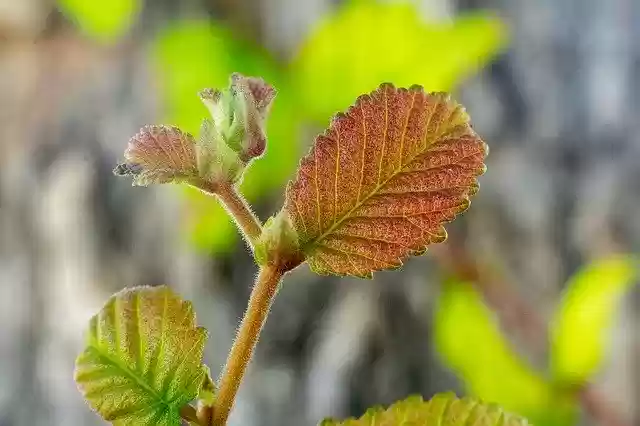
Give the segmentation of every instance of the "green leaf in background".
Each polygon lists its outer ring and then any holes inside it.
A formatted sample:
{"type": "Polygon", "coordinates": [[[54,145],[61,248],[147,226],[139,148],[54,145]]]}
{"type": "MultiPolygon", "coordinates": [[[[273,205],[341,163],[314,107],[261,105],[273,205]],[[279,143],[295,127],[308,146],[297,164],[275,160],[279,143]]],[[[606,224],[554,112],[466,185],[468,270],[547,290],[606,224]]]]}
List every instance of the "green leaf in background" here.
{"type": "Polygon", "coordinates": [[[451,368],[464,382],[470,393],[484,400],[496,402],[506,409],[524,415],[537,425],[571,425],[575,412],[575,401],[557,394],[550,383],[530,368],[514,351],[501,332],[491,311],[484,303],[481,295],[470,283],[448,282],[443,285],[435,315],[434,332],[435,345],[445,364],[451,368]]]}
{"type": "Polygon", "coordinates": [[[426,91],[450,91],[455,84],[488,62],[505,43],[505,31],[500,21],[487,14],[466,15],[452,22],[442,23],[424,21],[415,6],[409,3],[392,4],[375,1],[353,1],[348,2],[335,13],[322,20],[303,44],[292,65],[302,106],[311,117],[324,122],[336,111],[346,109],[359,94],[369,92],[383,81],[389,81],[400,87],[408,87],[414,84],[424,85],[426,91]]]}
{"type": "Polygon", "coordinates": [[[91,319],[86,348],[76,361],[75,380],[88,403],[105,419],[116,425],[148,425],[179,426],[181,421],[179,411],[183,406],[196,398],[205,380],[207,369],[201,362],[207,333],[204,328],[195,326],[195,317],[191,303],[180,299],[167,287],[139,287],[124,290],[112,296],[100,312],[91,319]]]}
{"type": "MultiPolygon", "coordinates": [[[[291,94],[291,86],[286,75],[264,51],[255,46],[240,42],[224,27],[208,21],[182,21],[174,24],[163,31],[155,42],[152,51],[152,62],[160,77],[159,86],[165,108],[164,121],[197,135],[202,119],[210,115],[196,94],[206,87],[227,87],[230,73],[239,72],[248,76],[260,76],[275,87],[277,91],[266,127],[268,139],[266,153],[247,170],[242,183],[242,191],[250,201],[255,201],[277,189],[282,189],[287,178],[294,172],[299,156],[297,137],[301,119],[291,94]]],[[[190,234],[197,247],[215,252],[228,251],[238,238],[234,225],[216,199],[186,188],[188,202],[190,234]]]]}
{"type": "Polygon", "coordinates": [[[525,426],[530,424],[526,419],[506,412],[494,404],[487,404],[472,398],[459,399],[452,393],[435,395],[431,400],[425,401],[419,396],[412,396],[402,401],[393,404],[386,410],[380,407],[371,408],[359,419],[349,419],[342,421],[337,421],[329,419],[323,421],[320,426],[407,426],[411,425],[430,426],[525,426]]]}
{"type": "Polygon", "coordinates": [[[99,1],[91,0],[58,0],[58,5],[61,11],[80,28],[83,33],[101,42],[110,42],[118,39],[128,32],[131,26],[135,21],[142,7],[142,0],[103,0],[99,1]]]}
{"type": "Polygon", "coordinates": [[[608,332],[614,322],[621,299],[637,280],[639,264],[637,257],[619,255],[590,263],[578,271],[569,281],[563,298],[556,312],[552,329],[551,366],[553,376],[556,381],[565,385],[578,385],[590,379],[601,366],[606,353],[608,332]]]}

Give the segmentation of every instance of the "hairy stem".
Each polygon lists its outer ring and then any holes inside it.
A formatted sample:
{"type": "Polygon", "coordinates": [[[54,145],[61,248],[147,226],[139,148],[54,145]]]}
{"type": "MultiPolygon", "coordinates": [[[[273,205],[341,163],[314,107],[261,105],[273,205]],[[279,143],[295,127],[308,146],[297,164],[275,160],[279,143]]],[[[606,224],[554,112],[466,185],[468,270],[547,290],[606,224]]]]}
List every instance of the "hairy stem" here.
{"type": "Polygon", "coordinates": [[[202,181],[198,183],[197,187],[201,190],[207,193],[216,195],[236,223],[248,243],[252,247],[260,236],[262,232],[262,224],[258,217],[253,212],[247,202],[234,185],[227,182],[223,182],[214,184],[202,181]]]}
{"type": "Polygon", "coordinates": [[[251,359],[260,334],[279,286],[283,273],[279,267],[268,265],[260,270],[249,300],[249,304],[241,323],[235,340],[229,354],[222,374],[218,383],[218,390],[213,411],[212,426],[224,426],[234,403],[237,392],[248,365],[251,359]]]}

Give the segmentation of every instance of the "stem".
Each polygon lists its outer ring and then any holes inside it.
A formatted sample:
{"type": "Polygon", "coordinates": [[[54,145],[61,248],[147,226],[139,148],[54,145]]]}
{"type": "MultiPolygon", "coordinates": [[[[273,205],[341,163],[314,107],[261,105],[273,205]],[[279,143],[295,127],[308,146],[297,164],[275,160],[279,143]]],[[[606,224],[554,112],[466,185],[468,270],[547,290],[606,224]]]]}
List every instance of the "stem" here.
{"type": "Polygon", "coordinates": [[[219,388],[216,396],[211,426],[224,426],[232,409],[239,386],[251,359],[262,329],[277,291],[283,273],[278,266],[267,265],[260,271],[253,288],[249,301],[248,307],[243,318],[223,371],[218,383],[219,388]]]}
{"type": "Polygon", "coordinates": [[[216,195],[232,218],[233,218],[248,243],[252,247],[257,239],[259,238],[262,232],[262,225],[260,220],[253,212],[247,202],[232,183],[225,182],[213,183],[202,181],[196,185],[199,189],[207,193],[216,195]]]}

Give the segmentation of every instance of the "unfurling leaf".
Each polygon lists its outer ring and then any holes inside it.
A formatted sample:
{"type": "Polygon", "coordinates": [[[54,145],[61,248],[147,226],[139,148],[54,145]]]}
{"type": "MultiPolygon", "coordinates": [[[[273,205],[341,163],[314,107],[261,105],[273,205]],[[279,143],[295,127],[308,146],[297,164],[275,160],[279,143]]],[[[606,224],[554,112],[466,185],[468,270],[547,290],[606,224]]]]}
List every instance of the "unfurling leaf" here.
{"type": "Polygon", "coordinates": [[[86,348],[76,361],[75,379],[80,390],[90,405],[105,419],[115,425],[148,425],[179,426],[181,421],[179,411],[183,406],[196,398],[202,387],[206,376],[206,368],[202,363],[203,350],[207,334],[204,328],[195,326],[195,317],[191,303],[182,300],[166,287],[140,287],[121,291],[114,295],[97,315],[91,319],[86,348]]]}
{"type": "Polygon", "coordinates": [[[328,420],[322,421],[321,426],[435,426],[524,426],[529,425],[528,421],[522,417],[504,412],[500,407],[494,404],[487,404],[472,398],[459,399],[453,394],[436,394],[430,401],[425,401],[419,396],[413,396],[392,405],[386,410],[379,407],[369,409],[360,419],[349,419],[342,421],[328,420]]]}
{"type": "Polygon", "coordinates": [[[175,127],[163,126],[145,126],[137,135],[130,139],[125,155],[125,163],[119,164],[114,170],[115,175],[132,175],[134,184],[144,186],[155,183],[185,182],[201,189],[209,190],[219,182],[238,184],[250,160],[263,154],[266,148],[265,124],[272,100],[275,96],[275,89],[259,78],[248,77],[235,73],[231,77],[230,88],[224,91],[207,89],[200,92],[201,99],[210,112],[212,118],[203,120],[198,141],[188,134],[175,127]]]}
{"type": "Polygon", "coordinates": [[[405,256],[424,252],[429,244],[445,241],[447,234],[442,225],[469,207],[469,197],[478,190],[477,177],[485,171],[483,161],[488,148],[469,125],[469,118],[463,107],[443,93],[425,93],[421,87],[413,86],[409,89],[397,89],[390,84],[384,84],[369,95],[362,95],[346,113],[339,113],[324,134],[317,137],[311,152],[301,161],[297,177],[287,188],[285,207],[300,238],[300,246],[313,270],[319,273],[370,277],[373,271],[400,267],[405,256]]]}
{"type": "Polygon", "coordinates": [[[255,257],[258,264],[263,265],[272,264],[288,270],[298,265],[304,260],[300,255],[298,236],[286,211],[282,210],[276,216],[269,218],[263,227],[262,233],[255,245],[255,257]]]}
{"type": "Polygon", "coordinates": [[[205,370],[205,377],[197,398],[199,403],[203,404],[207,406],[212,406],[215,400],[216,388],[215,384],[211,376],[210,370],[208,366],[204,366],[205,370]]]}
{"type": "Polygon", "coordinates": [[[118,175],[132,175],[134,185],[146,186],[150,184],[187,181],[198,176],[198,171],[195,150],[195,141],[191,135],[171,126],[146,126],[130,140],[124,156],[126,161],[115,168],[114,173],[118,175]]]}
{"type": "Polygon", "coordinates": [[[235,72],[231,77],[230,87],[224,91],[209,89],[201,90],[200,97],[211,113],[213,128],[212,134],[216,139],[216,145],[223,143],[237,154],[244,165],[263,154],[266,148],[266,135],[265,126],[271,103],[276,95],[275,89],[260,78],[252,77],[247,77],[235,72]]]}
{"type": "Polygon", "coordinates": [[[554,379],[565,385],[579,385],[591,379],[600,367],[605,356],[607,330],[611,328],[622,296],[638,281],[640,264],[635,256],[620,255],[599,260],[582,268],[569,280],[565,294],[555,316],[553,328],[552,326],[551,366],[554,379]]]}

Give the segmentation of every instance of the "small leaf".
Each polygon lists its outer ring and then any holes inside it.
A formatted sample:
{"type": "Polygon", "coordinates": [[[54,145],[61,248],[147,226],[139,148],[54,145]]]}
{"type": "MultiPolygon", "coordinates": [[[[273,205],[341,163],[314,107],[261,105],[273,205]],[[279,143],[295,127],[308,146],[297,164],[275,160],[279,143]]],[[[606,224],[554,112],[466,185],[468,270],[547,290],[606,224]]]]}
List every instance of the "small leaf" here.
{"type": "Polygon", "coordinates": [[[288,215],[285,211],[280,211],[278,214],[268,219],[263,228],[262,234],[255,245],[254,253],[257,263],[263,266],[268,264],[277,265],[285,270],[293,268],[305,260],[300,257],[299,245],[298,244],[299,239],[288,215]]]}
{"type": "Polygon", "coordinates": [[[552,329],[551,366],[553,377],[558,381],[568,385],[581,384],[590,379],[597,372],[603,361],[607,344],[608,331],[611,327],[615,318],[621,298],[638,280],[638,269],[640,265],[636,257],[621,255],[599,260],[586,266],[577,272],[568,282],[566,292],[556,313],[552,329]]]}
{"type": "Polygon", "coordinates": [[[411,425],[420,426],[524,426],[529,425],[527,420],[519,416],[504,412],[500,407],[494,404],[487,404],[472,398],[459,399],[452,393],[436,394],[430,401],[425,401],[419,396],[412,396],[402,401],[395,403],[385,410],[379,407],[369,409],[363,416],[358,419],[353,418],[342,421],[337,421],[329,419],[323,421],[320,426],[407,426],[411,425]]]}
{"type": "Polygon", "coordinates": [[[212,119],[204,119],[201,128],[199,137],[196,146],[197,165],[200,176],[210,182],[222,181],[235,182],[241,178],[245,165],[240,159],[236,152],[231,149],[220,136],[212,119]]]}
{"type": "Polygon", "coordinates": [[[179,409],[197,397],[206,375],[206,368],[202,363],[203,350],[207,334],[205,328],[195,326],[195,317],[191,303],[180,299],[167,287],[139,287],[121,291],[113,296],[99,313],[91,319],[86,348],[76,361],[75,379],[80,390],[90,405],[105,419],[115,425],[150,425],[177,426],[181,424],[179,409]]]}
{"type": "Polygon", "coordinates": [[[424,252],[429,244],[445,241],[447,235],[443,225],[468,208],[470,198],[478,189],[476,177],[485,171],[483,161],[488,148],[469,125],[469,118],[463,107],[442,93],[425,93],[421,87],[413,86],[409,89],[397,89],[388,83],[369,95],[364,95],[344,114],[338,114],[324,134],[317,137],[310,154],[301,161],[296,179],[288,185],[285,206],[300,237],[300,245],[312,269],[318,273],[370,277],[373,271],[400,267],[405,256],[424,252]]]}
{"type": "Polygon", "coordinates": [[[234,99],[239,120],[243,124],[245,129],[244,136],[240,145],[240,149],[241,158],[246,162],[263,154],[266,148],[266,121],[269,114],[271,104],[276,94],[274,87],[265,82],[262,78],[251,77],[247,77],[235,72],[232,76],[231,90],[234,95],[234,99]]]}
{"type": "Polygon", "coordinates": [[[198,398],[199,402],[207,406],[213,406],[215,399],[216,389],[214,381],[211,377],[210,370],[208,366],[204,366],[205,370],[205,377],[197,398],[198,398]]]}
{"type": "Polygon", "coordinates": [[[130,139],[128,146],[125,152],[125,163],[119,164],[114,170],[114,174],[124,176],[129,175],[133,177],[134,185],[145,186],[156,183],[165,183],[185,181],[198,176],[198,171],[195,150],[195,141],[191,135],[183,132],[176,127],[168,126],[145,126],[140,132],[130,139]]]}

